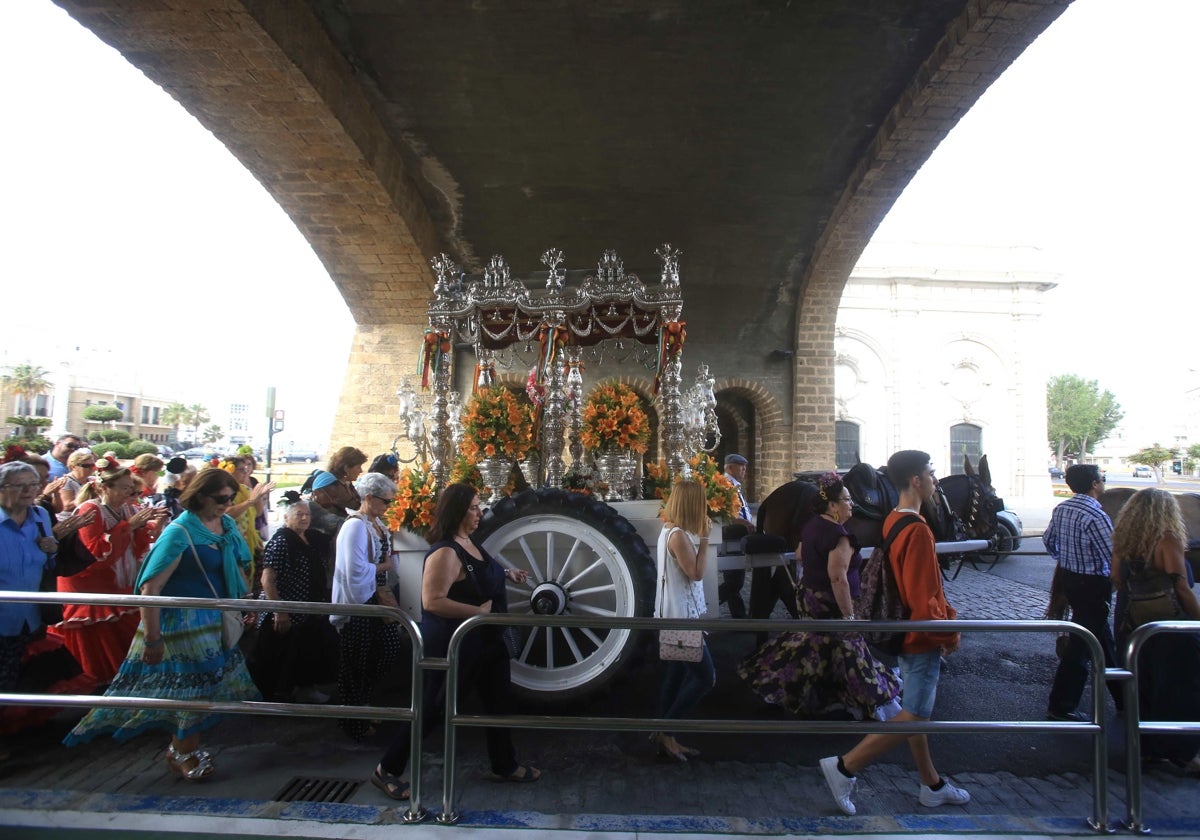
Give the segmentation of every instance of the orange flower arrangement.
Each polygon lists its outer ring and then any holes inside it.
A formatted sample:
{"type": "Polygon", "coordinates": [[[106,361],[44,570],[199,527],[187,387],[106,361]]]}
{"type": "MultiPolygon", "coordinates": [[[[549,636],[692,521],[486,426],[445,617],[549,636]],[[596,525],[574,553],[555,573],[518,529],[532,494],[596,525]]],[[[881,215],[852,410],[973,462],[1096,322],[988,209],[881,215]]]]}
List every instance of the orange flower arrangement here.
{"type": "Polygon", "coordinates": [[[589,396],[584,407],[580,440],[586,449],[595,450],[610,446],[631,450],[639,454],[645,453],[648,447],[650,436],[649,418],[638,395],[627,386],[620,384],[600,385],[589,396]]]}
{"type": "Polygon", "coordinates": [[[418,468],[404,468],[399,477],[395,499],[385,513],[384,518],[392,532],[406,529],[422,536],[426,533],[432,523],[437,494],[436,490],[435,477],[428,466],[418,468]]]}
{"type": "Polygon", "coordinates": [[[463,435],[460,444],[460,454],[473,464],[484,458],[504,457],[513,460],[522,459],[534,445],[532,405],[521,403],[513,392],[501,385],[494,385],[477,391],[462,416],[463,435]]]}
{"type": "MultiPolygon", "coordinates": [[[[740,512],[740,505],[736,487],[724,473],[717,461],[705,453],[697,453],[688,462],[691,472],[690,477],[704,485],[709,515],[720,522],[727,523],[737,519],[740,512]]],[[[653,482],[655,498],[668,499],[673,485],[665,460],[661,460],[656,464],[647,465],[647,474],[653,482]]]]}

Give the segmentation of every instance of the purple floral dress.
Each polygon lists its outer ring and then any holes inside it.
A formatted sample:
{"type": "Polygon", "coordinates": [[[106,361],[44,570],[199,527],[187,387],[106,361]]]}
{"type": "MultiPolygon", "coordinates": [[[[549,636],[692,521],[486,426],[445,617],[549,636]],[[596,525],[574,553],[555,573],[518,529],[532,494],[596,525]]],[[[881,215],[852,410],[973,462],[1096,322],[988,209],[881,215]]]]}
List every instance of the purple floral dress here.
{"type": "MultiPolygon", "coordinates": [[[[900,694],[900,682],[893,672],[872,655],[862,635],[858,633],[797,632],[784,633],[768,641],[740,665],[737,673],[768,703],[781,706],[799,717],[821,717],[841,710],[858,719],[875,716],[879,708],[889,706],[900,694]]],[[[828,556],[843,536],[848,538],[854,551],[848,576],[853,598],[859,596],[859,572],[862,562],[856,539],[840,525],[818,516],[807,522],[801,537],[801,559],[805,567],[798,590],[798,605],[801,619],[840,619],[842,615],[834,596],[828,573],[828,556]]]]}

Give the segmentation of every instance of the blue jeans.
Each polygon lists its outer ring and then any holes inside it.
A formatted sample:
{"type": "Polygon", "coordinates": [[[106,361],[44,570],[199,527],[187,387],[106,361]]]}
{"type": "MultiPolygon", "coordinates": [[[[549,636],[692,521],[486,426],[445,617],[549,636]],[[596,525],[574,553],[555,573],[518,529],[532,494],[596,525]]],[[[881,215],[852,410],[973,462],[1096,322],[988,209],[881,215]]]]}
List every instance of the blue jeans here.
{"type": "Polygon", "coordinates": [[[661,718],[679,719],[688,717],[700,700],[710,692],[715,685],[715,667],[706,643],[702,646],[702,659],[697,662],[666,661],[660,688],[658,713],[661,718]]]}

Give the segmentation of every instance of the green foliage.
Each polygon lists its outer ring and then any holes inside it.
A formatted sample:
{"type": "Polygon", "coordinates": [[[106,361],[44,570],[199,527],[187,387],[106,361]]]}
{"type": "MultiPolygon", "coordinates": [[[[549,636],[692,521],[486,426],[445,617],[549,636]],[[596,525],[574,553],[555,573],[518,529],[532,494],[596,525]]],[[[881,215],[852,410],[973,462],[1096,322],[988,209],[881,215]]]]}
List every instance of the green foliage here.
{"type": "Polygon", "coordinates": [[[1200,444],[1193,444],[1187,448],[1187,454],[1192,461],[1200,461],[1200,444]]]}
{"type": "Polygon", "coordinates": [[[135,458],[142,454],[156,454],[158,450],[156,445],[148,441],[140,440],[136,440],[124,445],[123,447],[126,453],[125,458],[135,458]]]}
{"type": "Polygon", "coordinates": [[[53,422],[51,418],[43,417],[21,415],[7,417],[5,423],[12,425],[19,426],[26,429],[31,428],[41,428],[50,426],[53,422]]]}
{"type": "Polygon", "coordinates": [[[89,434],[89,440],[93,442],[109,442],[127,444],[133,440],[132,434],[123,430],[109,429],[103,429],[89,434]]]}
{"type": "Polygon", "coordinates": [[[5,445],[11,444],[21,446],[29,452],[40,454],[44,454],[49,451],[52,445],[51,441],[43,435],[34,435],[5,439],[5,445]]]}
{"type": "Polygon", "coordinates": [[[0,376],[0,384],[5,392],[11,393],[21,397],[30,403],[37,396],[50,390],[50,383],[46,378],[50,371],[28,363],[9,367],[6,373],[0,376]]]}
{"type": "Polygon", "coordinates": [[[115,406],[103,405],[92,405],[84,408],[82,412],[82,417],[86,420],[104,423],[117,421],[124,418],[124,412],[115,406]]]}
{"type": "Polygon", "coordinates": [[[189,411],[187,406],[179,402],[173,402],[164,409],[160,416],[161,422],[166,425],[176,426],[177,431],[180,426],[189,422],[189,411]]]}
{"type": "Polygon", "coordinates": [[[103,455],[111,452],[117,459],[124,459],[128,458],[125,444],[121,442],[111,441],[101,441],[92,443],[91,450],[98,455],[103,455]]]}
{"type": "Polygon", "coordinates": [[[209,422],[211,418],[206,409],[203,405],[198,403],[187,407],[185,423],[193,428],[193,437],[198,437],[200,427],[209,422]]]}
{"type": "Polygon", "coordinates": [[[1142,449],[1129,455],[1127,460],[1131,463],[1149,466],[1154,471],[1156,480],[1161,483],[1164,465],[1175,459],[1176,451],[1160,445],[1156,442],[1153,446],[1142,449]]]}
{"type": "Polygon", "coordinates": [[[1077,455],[1080,461],[1111,433],[1123,418],[1123,412],[1110,390],[1101,392],[1096,380],[1086,380],[1076,375],[1067,374],[1053,377],[1047,385],[1048,438],[1051,449],[1055,451],[1060,463],[1068,450],[1077,455]]]}
{"type": "Polygon", "coordinates": [[[224,432],[219,425],[214,424],[204,429],[202,440],[207,444],[215,443],[220,440],[224,436],[224,432]]]}

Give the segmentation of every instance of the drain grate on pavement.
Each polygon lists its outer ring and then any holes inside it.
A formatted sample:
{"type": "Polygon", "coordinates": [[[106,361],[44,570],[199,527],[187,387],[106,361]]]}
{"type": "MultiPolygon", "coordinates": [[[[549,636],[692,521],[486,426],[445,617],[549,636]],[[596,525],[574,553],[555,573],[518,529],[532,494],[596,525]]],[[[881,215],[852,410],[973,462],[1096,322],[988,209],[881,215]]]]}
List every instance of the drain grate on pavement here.
{"type": "Polygon", "coordinates": [[[359,788],[361,781],[345,779],[305,777],[292,777],[272,799],[276,801],[290,802],[345,803],[359,788]]]}

